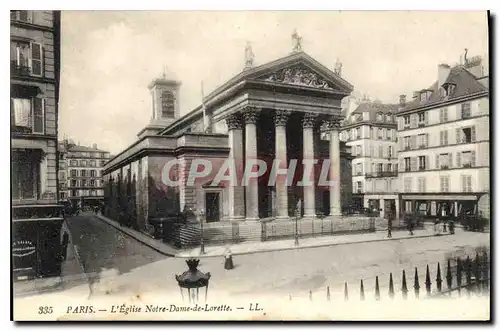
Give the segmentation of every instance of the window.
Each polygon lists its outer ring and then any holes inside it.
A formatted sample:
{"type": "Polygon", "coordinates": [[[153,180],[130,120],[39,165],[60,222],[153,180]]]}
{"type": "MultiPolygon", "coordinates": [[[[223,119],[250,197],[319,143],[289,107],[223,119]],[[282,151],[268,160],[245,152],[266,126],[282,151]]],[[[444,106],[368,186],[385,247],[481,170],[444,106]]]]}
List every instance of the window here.
{"type": "MultiPolygon", "coordinates": [[[[467,152],[462,152],[461,157],[461,166],[464,167],[471,167],[473,166],[472,153],[471,151],[465,151],[467,152]]],[[[457,166],[459,166],[458,164],[457,166]]]]}
{"type": "Polygon", "coordinates": [[[405,150],[409,150],[411,147],[411,141],[410,136],[406,136],[405,138],[404,136],[404,148],[405,150]]]}
{"type": "Polygon", "coordinates": [[[411,116],[408,115],[404,116],[404,124],[405,126],[409,126],[410,124],[410,117],[411,116]]]}
{"type": "Polygon", "coordinates": [[[388,172],[392,172],[392,164],[390,163],[388,164],[387,165],[387,170],[388,172]]]}
{"type": "Polygon", "coordinates": [[[440,110],[440,122],[443,123],[448,121],[448,110],[447,108],[443,108],[441,109],[440,110]]]}
{"type": "Polygon", "coordinates": [[[96,177],[96,171],[95,170],[91,170],[90,172],[90,176],[92,177],[96,177]]]}
{"type": "Polygon", "coordinates": [[[422,112],[418,113],[418,122],[419,126],[424,125],[426,121],[426,114],[425,112],[422,112]]]}
{"type": "Polygon", "coordinates": [[[426,178],[424,177],[419,177],[418,180],[418,192],[426,192],[426,178]]]}
{"type": "Polygon", "coordinates": [[[75,160],[71,160],[70,162],[70,166],[77,166],[78,164],[79,163],[75,160]]]}
{"type": "Polygon", "coordinates": [[[383,133],[384,129],[380,128],[378,130],[378,139],[381,140],[383,139],[384,131],[383,133]]]}
{"type": "Polygon", "coordinates": [[[10,12],[10,16],[11,20],[13,20],[31,23],[32,21],[32,13],[31,11],[23,10],[13,10],[10,12]]]}
{"type": "Polygon", "coordinates": [[[71,177],[76,177],[77,175],[77,170],[72,170],[70,171],[71,177]]]}
{"type": "Polygon", "coordinates": [[[449,192],[449,176],[441,176],[440,179],[440,184],[441,192],[449,192]]]}
{"type": "Polygon", "coordinates": [[[405,171],[410,171],[411,169],[411,158],[409,157],[405,157],[404,160],[404,166],[405,171]]]}
{"type": "Polygon", "coordinates": [[[465,103],[461,104],[461,113],[462,119],[465,119],[471,117],[471,104],[467,102],[468,103],[465,103]]]}
{"type": "Polygon", "coordinates": [[[81,178],[82,177],[86,177],[86,170],[81,170],[80,173],[81,178]]]}
{"type": "Polygon", "coordinates": [[[80,166],[84,167],[87,166],[87,162],[84,160],[80,160],[80,166]]]}
{"type": "Polygon", "coordinates": [[[444,153],[439,155],[439,164],[441,169],[448,169],[450,164],[449,159],[449,155],[448,153],[444,153]]]}
{"type": "Polygon", "coordinates": [[[426,168],[426,157],[424,156],[419,156],[418,159],[418,169],[421,170],[425,170],[426,168]]]}
{"type": "Polygon", "coordinates": [[[417,141],[418,147],[423,148],[427,147],[427,134],[424,133],[422,134],[417,135],[417,141]]]}
{"type": "Polygon", "coordinates": [[[361,181],[357,181],[356,184],[356,192],[358,193],[362,193],[363,187],[362,188],[362,183],[361,181]]]}
{"type": "Polygon", "coordinates": [[[11,98],[11,115],[13,127],[13,130],[17,132],[24,133],[44,134],[45,124],[45,100],[40,98],[25,99],[23,98],[11,98]]]}
{"type": "Polygon", "coordinates": [[[360,128],[356,128],[355,131],[356,137],[357,139],[361,138],[360,128]]]}
{"type": "Polygon", "coordinates": [[[23,75],[42,76],[43,70],[43,65],[42,46],[40,43],[19,41],[11,41],[11,53],[10,57],[11,63],[11,70],[13,74],[19,75],[23,75]]]}
{"type": "Polygon", "coordinates": [[[71,180],[71,185],[69,186],[74,187],[78,186],[77,185],[77,181],[75,180],[71,180]]]}
{"type": "Polygon", "coordinates": [[[411,192],[412,180],[412,178],[405,178],[404,181],[404,191],[407,192],[411,192]]]}
{"type": "Polygon", "coordinates": [[[378,146],[378,157],[381,158],[383,157],[383,146],[378,146]]]}
{"type": "Polygon", "coordinates": [[[59,180],[64,180],[66,179],[66,175],[65,171],[59,171],[58,178],[59,176],[59,180]]]}
{"type": "Polygon", "coordinates": [[[27,150],[23,151],[12,151],[11,166],[12,171],[11,176],[12,199],[35,199],[39,197],[40,172],[41,152],[37,150],[27,150]]]}
{"type": "Polygon", "coordinates": [[[104,165],[105,167],[106,161],[106,160],[101,160],[100,164],[102,168],[104,165]]]}
{"type": "Polygon", "coordinates": [[[472,192],[472,176],[468,175],[463,175],[461,176],[462,180],[462,191],[465,192],[472,192]]]}
{"type": "Polygon", "coordinates": [[[372,127],[370,127],[370,138],[373,139],[375,138],[374,128],[372,127]]]}
{"type": "Polygon", "coordinates": [[[440,145],[443,146],[448,145],[448,131],[440,131],[440,145]]]}
{"type": "Polygon", "coordinates": [[[383,116],[380,112],[378,115],[377,113],[377,121],[383,121],[383,116]]]}
{"type": "Polygon", "coordinates": [[[95,187],[95,180],[90,180],[90,185],[91,187],[95,187]]]}
{"type": "Polygon", "coordinates": [[[96,164],[95,160],[91,160],[89,163],[89,164],[91,167],[95,167],[96,165],[96,164]]]}
{"type": "Polygon", "coordinates": [[[386,131],[385,129],[385,136],[386,140],[391,140],[392,131],[391,129],[387,129],[386,131]]]}
{"type": "Polygon", "coordinates": [[[171,118],[175,117],[175,100],[174,96],[171,92],[165,91],[161,93],[162,114],[162,118],[171,118]]]}
{"type": "Polygon", "coordinates": [[[475,141],[476,140],[475,133],[475,128],[474,126],[472,127],[458,128],[457,131],[457,143],[470,143],[475,141]]]}
{"type": "Polygon", "coordinates": [[[388,158],[392,158],[393,156],[393,146],[389,146],[388,149],[388,158]]]}
{"type": "Polygon", "coordinates": [[[362,147],[363,146],[359,145],[357,146],[356,147],[356,152],[357,154],[355,155],[361,156],[362,154],[362,147]]]}
{"type": "Polygon", "coordinates": [[[383,171],[383,165],[382,163],[378,163],[377,166],[377,171],[378,173],[382,173],[383,171]]]}
{"type": "Polygon", "coordinates": [[[81,180],[81,185],[82,187],[86,187],[87,185],[87,181],[85,180],[81,180]]]}

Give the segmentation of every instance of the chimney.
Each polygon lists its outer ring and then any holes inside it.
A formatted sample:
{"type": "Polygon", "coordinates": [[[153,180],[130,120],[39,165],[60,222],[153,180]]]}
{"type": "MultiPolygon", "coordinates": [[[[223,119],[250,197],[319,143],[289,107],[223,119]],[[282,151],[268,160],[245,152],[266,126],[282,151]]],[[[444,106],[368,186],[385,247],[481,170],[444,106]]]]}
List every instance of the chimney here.
{"type": "Polygon", "coordinates": [[[420,94],[420,92],[418,91],[414,91],[413,94],[413,100],[415,100],[419,98],[420,94]]]}
{"type": "Polygon", "coordinates": [[[399,96],[399,100],[400,106],[404,107],[406,104],[406,96],[407,95],[403,94],[399,96]]]}
{"type": "Polygon", "coordinates": [[[97,149],[97,144],[95,143],[92,145],[93,149],[97,149]]]}
{"type": "Polygon", "coordinates": [[[439,64],[438,67],[438,87],[442,87],[443,85],[446,81],[450,73],[450,66],[446,64],[439,64]]]}

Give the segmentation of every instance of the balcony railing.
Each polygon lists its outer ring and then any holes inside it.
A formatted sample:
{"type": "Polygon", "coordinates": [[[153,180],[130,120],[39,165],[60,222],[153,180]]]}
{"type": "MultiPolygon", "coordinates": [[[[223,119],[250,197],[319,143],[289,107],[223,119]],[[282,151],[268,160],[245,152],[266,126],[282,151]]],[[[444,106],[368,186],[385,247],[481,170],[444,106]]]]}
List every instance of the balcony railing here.
{"type": "Polygon", "coordinates": [[[24,76],[29,76],[31,75],[31,71],[29,67],[22,66],[16,65],[18,64],[14,61],[12,62],[11,63],[11,75],[24,76]]]}
{"type": "Polygon", "coordinates": [[[398,176],[398,172],[396,171],[384,171],[380,172],[367,173],[365,178],[373,178],[390,177],[396,177],[398,176]]]}
{"type": "Polygon", "coordinates": [[[424,127],[425,125],[425,123],[423,122],[419,122],[418,125],[418,127],[424,127]]]}

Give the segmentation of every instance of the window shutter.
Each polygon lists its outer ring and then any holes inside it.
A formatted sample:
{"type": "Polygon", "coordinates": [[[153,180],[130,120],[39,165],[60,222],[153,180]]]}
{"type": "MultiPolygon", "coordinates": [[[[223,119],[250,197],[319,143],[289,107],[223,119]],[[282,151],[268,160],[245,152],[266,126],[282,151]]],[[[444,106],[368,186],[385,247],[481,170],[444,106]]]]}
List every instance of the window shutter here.
{"type": "Polygon", "coordinates": [[[446,129],[444,132],[444,144],[447,145],[448,145],[448,132],[446,129]]]}
{"type": "Polygon", "coordinates": [[[401,137],[399,140],[399,150],[402,151],[404,150],[404,138],[401,137]]]}
{"type": "Polygon", "coordinates": [[[45,104],[45,100],[41,98],[33,98],[33,133],[35,133],[44,134],[45,104]]]}
{"type": "Polygon", "coordinates": [[[415,157],[411,157],[410,160],[410,167],[411,171],[415,171],[417,168],[417,158],[415,157]]]}
{"type": "Polygon", "coordinates": [[[417,127],[418,117],[418,115],[416,114],[411,114],[410,121],[411,127],[413,128],[417,127]]]}
{"type": "Polygon", "coordinates": [[[471,141],[474,142],[476,141],[476,130],[475,126],[472,126],[471,129],[471,141]]]}
{"type": "Polygon", "coordinates": [[[456,157],[456,165],[457,167],[461,167],[461,152],[457,152],[456,157]]]}
{"type": "Polygon", "coordinates": [[[466,177],[463,175],[461,175],[462,191],[465,192],[466,190],[466,177]]]}
{"type": "Polygon", "coordinates": [[[425,134],[424,139],[424,146],[427,147],[429,146],[429,134],[427,134],[429,133],[425,134]]]}
{"type": "Polygon", "coordinates": [[[428,125],[428,112],[424,112],[424,124],[427,125],[428,125]]]}
{"type": "Polygon", "coordinates": [[[474,167],[476,166],[476,153],[477,152],[473,151],[471,153],[471,166],[474,167]]]}
{"type": "Polygon", "coordinates": [[[439,163],[439,159],[440,155],[438,154],[436,154],[436,163],[435,161],[436,165],[436,169],[439,169],[440,165],[439,163]]]}
{"type": "Polygon", "coordinates": [[[440,109],[439,112],[439,117],[440,123],[444,122],[444,109],[440,109]]]}
{"type": "Polygon", "coordinates": [[[417,143],[417,137],[416,135],[412,135],[410,139],[411,149],[416,149],[418,148],[417,143]]]}
{"type": "Polygon", "coordinates": [[[449,168],[451,168],[449,169],[453,168],[453,166],[452,153],[448,153],[449,168]]]}
{"type": "Polygon", "coordinates": [[[401,158],[399,162],[399,168],[398,170],[402,172],[405,170],[405,165],[404,158],[401,158]]]}
{"type": "Polygon", "coordinates": [[[462,138],[461,134],[462,132],[461,128],[457,128],[456,131],[456,143],[458,144],[462,143],[462,138]]]}
{"type": "Polygon", "coordinates": [[[427,170],[431,168],[430,166],[429,155],[426,155],[425,158],[425,169],[427,170]]]}
{"type": "Polygon", "coordinates": [[[43,70],[43,65],[42,46],[40,43],[32,42],[30,44],[30,60],[31,74],[35,76],[42,76],[43,70]]]}
{"type": "Polygon", "coordinates": [[[440,146],[443,146],[444,144],[444,132],[442,131],[440,131],[440,146]]]}

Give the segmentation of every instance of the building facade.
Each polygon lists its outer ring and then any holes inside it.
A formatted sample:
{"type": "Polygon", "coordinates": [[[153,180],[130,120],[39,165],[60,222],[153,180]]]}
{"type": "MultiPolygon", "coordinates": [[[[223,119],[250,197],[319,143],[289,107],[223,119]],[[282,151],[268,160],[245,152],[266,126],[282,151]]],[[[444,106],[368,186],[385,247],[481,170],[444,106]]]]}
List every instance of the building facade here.
{"type": "Polygon", "coordinates": [[[341,216],[343,207],[351,204],[352,185],[350,152],[347,146],[338,139],[341,115],[341,100],[351,93],[353,87],[340,76],[340,71],[333,72],[302,51],[297,51],[285,57],[257,67],[250,66],[204,98],[202,105],[182,117],[177,117],[179,82],[163,77],[155,80],[148,86],[153,96],[153,116],[150,124],[138,134],[138,140],[107,163],[104,169],[107,215],[140,230],[147,230],[152,220],[165,217],[172,213],[193,209],[206,211],[205,222],[219,224],[255,224],[260,220],[287,220],[295,214],[296,205],[300,205],[303,218],[312,219],[319,215],[341,216]],[[282,170],[290,165],[293,159],[298,160],[298,170],[288,184],[282,175],[271,184],[269,171],[276,159],[282,170]],[[319,160],[310,175],[315,185],[297,186],[302,174],[301,165],[308,160],[319,160]],[[227,181],[217,182],[217,175],[228,159],[233,164],[237,185],[229,185],[227,181]],[[193,182],[189,181],[190,173],[200,167],[199,158],[212,165],[212,170],[193,182]],[[256,161],[259,169],[268,169],[263,175],[244,184],[240,181],[245,170],[253,170],[256,161]],[[323,162],[330,165],[324,175],[331,179],[327,185],[318,185],[323,162]],[[329,140],[321,140],[321,131],[329,133],[329,140]],[[165,179],[177,181],[177,185],[166,184],[165,179]]]}
{"type": "Polygon", "coordinates": [[[11,172],[13,240],[13,264],[15,279],[56,275],[60,270],[60,265],[57,261],[59,244],[57,234],[61,230],[62,220],[58,203],[58,153],[57,148],[60,46],[60,11],[28,11],[11,11],[10,29],[11,93],[11,172]]]}
{"type": "Polygon", "coordinates": [[[341,139],[350,147],[354,158],[352,162],[353,200],[354,208],[358,209],[365,208],[371,208],[380,211],[380,216],[384,217],[386,211],[393,211],[398,218],[400,212],[398,191],[399,187],[397,171],[397,135],[396,116],[398,105],[364,101],[343,121],[342,126],[341,139]]]}
{"type": "Polygon", "coordinates": [[[451,67],[445,64],[439,64],[437,72],[437,80],[428,88],[413,93],[413,100],[406,102],[405,96],[401,96],[402,106],[397,115],[398,120],[399,160],[399,180],[402,187],[402,198],[404,212],[418,212],[429,217],[443,215],[481,214],[489,218],[490,189],[489,85],[487,72],[484,67],[484,60],[479,57],[474,57],[461,64],[451,67]]]}
{"type": "Polygon", "coordinates": [[[104,193],[102,171],[104,166],[110,157],[109,152],[97,148],[96,143],[91,147],[78,145],[68,140],[64,140],[61,144],[65,150],[64,159],[65,169],[60,169],[60,177],[66,177],[65,195],[64,193],[65,198],[82,207],[96,205],[104,201],[104,193]]]}

